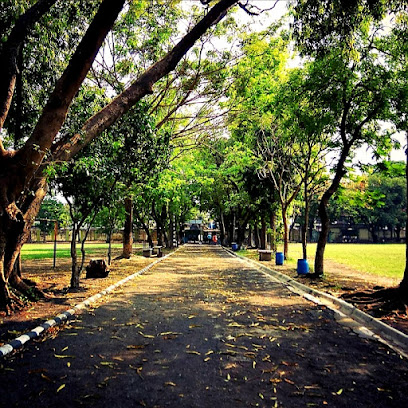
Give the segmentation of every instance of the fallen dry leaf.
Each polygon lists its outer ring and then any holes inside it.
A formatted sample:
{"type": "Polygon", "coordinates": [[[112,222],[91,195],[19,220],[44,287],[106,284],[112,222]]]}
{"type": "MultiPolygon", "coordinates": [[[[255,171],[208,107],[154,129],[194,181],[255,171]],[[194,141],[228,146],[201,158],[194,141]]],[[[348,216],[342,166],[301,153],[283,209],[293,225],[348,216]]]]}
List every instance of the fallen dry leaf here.
{"type": "Polygon", "coordinates": [[[59,392],[64,388],[65,388],[66,385],[64,384],[62,384],[57,390],[56,392],[58,393],[59,392]]]}

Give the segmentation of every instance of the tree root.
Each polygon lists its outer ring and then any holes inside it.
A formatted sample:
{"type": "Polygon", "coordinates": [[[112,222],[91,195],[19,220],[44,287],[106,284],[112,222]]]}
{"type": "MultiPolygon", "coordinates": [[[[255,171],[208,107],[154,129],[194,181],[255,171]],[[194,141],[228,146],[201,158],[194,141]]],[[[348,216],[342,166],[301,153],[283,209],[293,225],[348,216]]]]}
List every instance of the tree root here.
{"type": "Polygon", "coordinates": [[[19,296],[18,296],[12,289],[8,291],[7,299],[6,300],[1,302],[0,306],[0,310],[6,314],[8,316],[12,315],[14,313],[23,309],[28,305],[27,301],[19,296]]]}
{"type": "Polygon", "coordinates": [[[11,281],[12,288],[20,294],[25,297],[30,301],[35,302],[41,299],[46,299],[51,297],[45,293],[41,290],[37,288],[35,282],[31,281],[27,282],[21,279],[11,281]]]}
{"type": "Polygon", "coordinates": [[[360,291],[351,293],[343,294],[341,298],[353,304],[363,306],[364,310],[376,317],[383,317],[395,314],[402,315],[407,315],[408,303],[408,293],[400,287],[394,287],[390,288],[383,288],[375,290],[360,291]]]}

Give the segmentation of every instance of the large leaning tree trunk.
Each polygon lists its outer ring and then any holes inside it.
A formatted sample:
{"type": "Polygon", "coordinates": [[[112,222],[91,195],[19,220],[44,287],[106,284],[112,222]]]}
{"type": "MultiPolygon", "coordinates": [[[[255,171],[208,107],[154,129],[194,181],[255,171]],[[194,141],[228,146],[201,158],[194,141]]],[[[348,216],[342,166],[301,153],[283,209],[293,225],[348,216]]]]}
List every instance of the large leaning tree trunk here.
{"type": "MultiPolygon", "coordinates": [[[[47,186],[44,174],[48,161],[69,161],[82,149],[123,115],[143,97],[153,92],[153,85],[175,68],[179,61],[202,35],[225,15],[227,10],[238,1],[234,0],[221,0],[160,60],[148,69],[126,89],[96,114],[87,120],[78,134],[64,136],[55,144],[55,139],[63,124],[70,105],[86,76],[103,42],[124,5],[125,0],[103,0],[99,9],[62,75],[57,81],[31,135],[21,149],[14,151],[6,150],[0,138],[0,309],[9,312],[17,298],[12,295],[8,287],[9,283],[21,291],[25,289],[22,280],[16,275],[12,275],[14,265],[46,193],[47,186]]],[[[17,53],[12,51],[15,44],[20,47],[30,28],[56,2],[40,0],[16,22],[15,26],[23,31],[17,35],[11,35],[3,46],[0,58],[2,66],[13,65],[17,53]],[[40,6],[44,7],[30,20],[25,16],[40,6]]],[[[13,95],[16,75],[0,75],[0,128],[3,127],[13,95]]]]}

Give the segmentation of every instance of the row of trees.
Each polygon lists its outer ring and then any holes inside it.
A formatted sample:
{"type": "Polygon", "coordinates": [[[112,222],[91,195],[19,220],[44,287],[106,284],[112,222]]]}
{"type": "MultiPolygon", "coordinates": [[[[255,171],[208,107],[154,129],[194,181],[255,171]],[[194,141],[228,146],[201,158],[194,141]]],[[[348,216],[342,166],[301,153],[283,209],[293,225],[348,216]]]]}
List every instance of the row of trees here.
{"type": "Polygon", "coordinates": [[[237,78],[229,92],[229,102],[231,109],[229,120],[233,143],[237,146],[242,145],[251,152],[255,164],[254,168],[261,180],[270,181],[264,185],[267,193],[280,207],[284,232],[284,254],[288,256],[288,212],[301,192],[304,200],[304,238],[307,230],[310,199],[320,194],[318,211],[321,227],[315,259],[314,274],[320,277],[324,271],[324,250],[328,237],[330,221],[329,207],[344,178],[348,173],[350,163],[357,148],[366,144],[377,158],[387,154],[393,146],[392,132],[405,130],[407,90],[406,75],[406,49],[406,9],[394,9],[392,29],[383,27],[384,22],[368,14],[357,14],[353,26],[342,36],[330,32],[312,33],[318,38],[310,37],[310,27],[303,24],[298,18],[322,18],[319,22],[329,29],[326,19],[330,17],[343,24],[346,18],[342,12],[334,17],[307,1],[295,8],[295,34],[297,45],[303,56],[301,67],[287,68],[288,47],[292,32],[281,31],[279,37],[266,32],[244,38],[243,49],[245,55],[231,74],[237,78]],[[331,156],[333,160],[330,166],[326,158],[331,156]],[[384,124],[392,125],[391,132],[384,124]]]}
{"type": "MultiPolygon", "coordinates": [[[[286,62],[292,36],[282,30],[279,36],[272,35],[276,30],[251,36],[242,36],[238,54],[231,50],[219,51],[210,44],[213,35],[228,35],[228,29],[238,30],[232,19],[224,18],[235,5],[252,15],[256,9],[251,3],[234,0],[201,1],[204,7],[180,7],[177,0],[165,8],[160,0],[132,2],[107,0],[63,3],[57,0],[26,1],[9,3],[1,11],[0,74],[0,242],[0,308],[8,310],[20,301],[9,290],[9,284],[18,292],[30,294],[15,264],[51,180],[70,202],[76,230],[102,206],[113,209],[117,207],[114,190],[124,200],[129,222],[132,208],[140,220],[147,216],[155,218],[164,236],[165,224],[183,214],[199,202],[203,210],[212,211],[220,221],[223,236],[239,241],[248,224],[263,230],[259,240],[264,241],[267,222],[271,224],[270,234],[275,232],[276,207],[280,205],[286,240],[289,210],[300,191],[304,192],[305,202],[323,188],[319,211],[323,229],[316,256],[315,273],[323,274],[323,254],[328,231],[327,206],[345,173],[345,166],[354,148],[362,143],[368,143],[380,153],[390,146],[389,137],[378,131],[379,120],[386,120],[405,131],[406,99],[406,54],[404,1],[357,0],[345,3],[341,0],[298,1],[294,10],[294,37],[306,60],[302,68],[288,69],[286,62]],[[184,151],[201,144],[199,167],[180,164],[176,161],[184,151]],[[322,177],[327,151],[339,152],[332,177],[322,177]],[[214,136],[221,131],[216,121],[228,112],[229,140],[214,136]],[[379,23],[388,11],[394,13],[395,23],[389,32],[380,31],[379,23]],[[78,178],[86,184],[99,180],[96,186],[82,189],[78,178]],[[181,20],[188,22],[186,32],[179,32],[181,20]],[[200,175],[205,183],[188,181],[200,175]],[[186,192],[182,199],[172,192],[181,190],[186,192]],[[223,95],[227,97],[217,107],[216,103],[223,95]],[[181,179],[173,174],[190,176],[181,179]],[[168,163],[171,150],[173,163],[168,163]]],[[[79,284],[80,266],[72,270],[72,286],[79,284]]]]}

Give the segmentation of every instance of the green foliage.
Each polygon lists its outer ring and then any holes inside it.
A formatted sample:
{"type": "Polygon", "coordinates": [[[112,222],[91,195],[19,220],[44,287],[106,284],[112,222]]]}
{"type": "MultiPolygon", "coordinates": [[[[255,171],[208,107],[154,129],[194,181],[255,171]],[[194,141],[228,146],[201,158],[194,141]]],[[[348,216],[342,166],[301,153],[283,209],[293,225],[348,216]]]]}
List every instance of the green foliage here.
{"type": "MultiPolygon", "coordinates": [[[[95,13],[100,2],[88,0],[84,1],[75,0],[67,2],[57,2],[51,9],[35,26],[28,36],[21,50],[21,54],[18,58],[18,73],[15,93],[5,127],[14,140],[16,147],[20,147],[26,138],[30,135],[56,81],[65,68],[66,64],[83,35],[88,25],[95,13]]],[[[33,1],[12,2],[6,7],[1,7],[5,20],[0,18],[4,29],[2,41],[4,41],[16,20],[28,7],[34,3],[33,1]],[[6,21],[6,29],[3,25],[3,21],[6,21]]]]}
{"type": "Polygon", "coordinates": [[[406,197],[406,192],[405,169],[401,169],[401,163],[397,162],[385,162],[380,166],[373,166],[374,171],[364,175],[356,177],[343,184],[336,195],[332,207],[332,219],[342,219],[352,224],[365,224],[375,236],[378,230],[385,227],[389,229],[398,231],[405,227],[407,202],[406,197]]]}
{"type": "Polygon", "coordinates": [[[293,26],[294,36],[302,53],[309,55],[322,54],[329,52],[333,47],[337,47],[341,42],[343,50],[347,50],[353,49],[356,41],[355,32],[363,26],[367,27],[370,20],[380,21],[390,11],[394,12],[402,8],[408,4],[405,0],[298,0],[293,9],[294,21],[293,26]]]}
{"type": "Polygon", "coordinates": [[[42,203],[40,210],[36,218],[41,220],[39,224],[41,231],[48,233],[54,229],[54,221],[58,222],[59,227],[64,227],[68,225],[69,217],[68,211],[65,205],[55,198],[51,197],[46,197],[42,203]]]}

